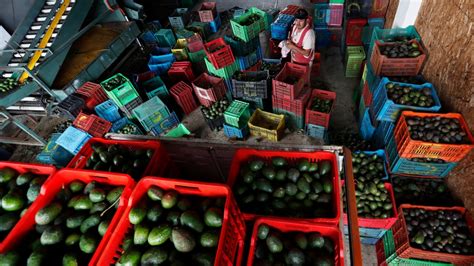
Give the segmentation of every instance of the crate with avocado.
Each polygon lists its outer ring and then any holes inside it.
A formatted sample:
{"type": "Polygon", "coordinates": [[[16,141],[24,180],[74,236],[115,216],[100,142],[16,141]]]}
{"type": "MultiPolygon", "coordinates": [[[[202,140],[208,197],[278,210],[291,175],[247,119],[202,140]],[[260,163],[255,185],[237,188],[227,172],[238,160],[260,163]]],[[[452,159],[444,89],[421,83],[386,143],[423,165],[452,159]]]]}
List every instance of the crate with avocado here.
{"type": "Polygon", "coordinates": [[[459,206],[463,203],[454,198],[445,182],[445,180],[433,177],[419,176],[397,175],[392,175],[391,179],[397,206],[403,204],[407,204],[431,206],[459,206]]]}
{"type": "Polygon", "coordinates": [[[417,85],[398,82],[390,82],[388,78],[384,77],[380,83],[373,98],[373,111],[377,120],[383,121],[396,122],[401,110],[414,110],[428,112],[437,112],[441,109],[441,105],[435,89],[431,83],[426,83],[422,85],[417,85]]]}
{"type": "Polygon", "coordinates": [[[394,228],[394,238],[398,256],[404,258],[422,259],[453,263],[455,265],[471,265],[474,260],[474,224],[471,216],[464,207],[431,207],[416,205],[402,204],[399,210],[399,218],[394,228]]]}
{"type": "Polygon", "coordinates": [[[109,140],[98,138],[92,138],[87,142],[76,156],[68,164],[67,168],[84,169],[88,169],[102,171],[116,172],[128,174],[133,178],[137,180],[141,177],[149,175],[163,175],[169,166],[170,162],[169,156],[163,146],[158,141],[133,141],[109,140]]]}
{"type": "Polygon", "coordinates": [[[19,84],[17,80],[13,78],[2,78],[4,77],[0,78],[0,95],[3,94],[9,93],[11,91],[19,87],[19,84]]]}
{"type": "Polygon", "coordinates": [[[129,103],[133,100],[140,97],[137,91],[130,80],[122,74],[119,73],[101,82],[100,84],[103,89],[110,99],[112,99],[118,107],[122,107],[129,103]]]}
{"type": "Polygon", "coordinates": [[[387,43],[382,43],[379,41],[375,41],[374,50],[369,61],[373,67],[374,73],[378,76],[415,76],[419,74],[426,59],[426,53],[424,48],[421,43],[416,40],[412,40],[408,41],[404,41],[387,43]]]}
{"type": "Polygon", "coordinates": [[[241,254],[238,250],[244,240],[245,230],[245,225],[231,192],[229,188],[223,185],[148,177],[141,180],[137,185],[132,195],[126,210],[120,221],[113,237],[107,246],[107,250],[100,259],[99,265],[108,265],[116,263],[120,265],[154,265],[158,264],[189,265],[232,265],[236,261],[241,261],[241,254]]]}
{"type": "Polygon", "coordinates": [[[12,162],[0,162],[0,196],[1,200],[0,205],[0,252],[2,252],[6,246],[15,241],[14,235],[18,232],[22,230],[22,225],[21,218],[26,214],[35,211],[30,206],[36,199],[40,192],[41,188],[44,183],[56,170],[54,166],[50,166],[12,162]]]}
{"type": "Polygon", "coordinates": [[[253,220],[262,216],[285,217],[302,219],[313,222],[322,222],[332,224],[338,224],[340,215],[340,192],[338,182],[338,175],[336,159],[333,153],[325,152],[315,152],[311,153],[238,149],[234,156],[228,179],[228,184],[233,190],[240,208],[247,220],[253,220]]]}
{"type": "Polygon", "coordinates": [[[255,223],[252,234],[247,266],[258,265],[284,265],[344,265],[344,252],[342,235],[338,227],[314,223],[309,224],[300,222],[276,219],[260,218],[255,223]]]}
{"type": "Polygon", "coordinates": [[[474,139],[462,114],[456,113],[439,114],[435,113],[421,113],[409,111],[403,111],[397,122],[394,133],[397,150],[400,157],[409,159],[414,158],[422,158],[441,159],[447,162],[457,162],[463,159],[471,150],[474,146],[474,139]]]}
{"type": "Polygon", "coordinates": [[[225,121],[224,117],[224,113],[228,106],[229,106],[229,101],[226,99],[222,99],[224,100],[219,100],[214,103],[209,107],[201,106],[201,108],[200,108],[204,118],[210,129],[214,131],[218,131],[222,129],[225,121]]]}
{"type": "Polygon", "coordinates": [[[26,213],[22,218],[22,230],[15,235],[14,240],[3,251],[4,256],[0,258],[0,265],[6,265],[5,257],[16,257],[17,262],[12,265],[71,265],[97,265],[98,258],[102,253],[126,207],[127,202],[135,183],[128,175],[109,173],[102,173],[91,171],[66,169],[59,171],[44,184],[41,193],[31,207],[34,211],[26,213]]]}
{"type": "Polygon", "coordinates": [[[230,22],[233,34],[237,37],[245,42],[248,42],[257,37],[261,31],[265,30],[265,18],[260,14],[253,12],[250,10],[243,15],[237,18],[231,18],[230,22]]]}
{"type": "Polygon", "coordinates": [[[335,92],[313,89],[311,93],[310,99],[307,103],[305,117],[306,115],[305,124],[312,124],[327,127],[329,126],[330,116],[333,109],[335,105],[336,98],[336,94],[335,92]]]}

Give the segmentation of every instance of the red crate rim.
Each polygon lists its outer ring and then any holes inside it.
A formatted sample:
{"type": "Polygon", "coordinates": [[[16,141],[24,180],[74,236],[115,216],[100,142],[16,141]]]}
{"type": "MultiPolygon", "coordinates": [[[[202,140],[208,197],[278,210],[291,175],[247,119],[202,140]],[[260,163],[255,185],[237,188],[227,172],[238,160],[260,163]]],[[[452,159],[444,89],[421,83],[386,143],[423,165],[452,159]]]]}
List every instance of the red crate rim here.
{"type": "MultiPolygon", "coordinates": [[[[267,160],[273,157],[282,157],[286,159],[299,159],[304,158],[322,161],[328,160],[332,163],[333,183],[333,199],[340,199],[340,194],[339,177],[336,157],[334,153],[323,151],[309,152],[287,151],[255,150],[257,149],[238,149],[233,156],[228,178],[227,181],[227,185],[231,188],[233,187],[239,175],[240,166],[242,162],[252,158],[258,157],[267,160]]],[[[339,202],[333,202],[333,212],[335,213],[335,217],[327,218],[308,218],[302,219],[283,217],[283,218],[291,220],[309,220],[323,223],[338,224],[339,222],[341,211],[341,207],[339,202]]],[[[256,214],[243,213],[245,220],[253,220],[260,216],[256,214]]],[[[279,216],[266,216],[279,219],[279,216]]]]}
{"type": "MultiPolygon", "coordinates": [[[[176,190],[179,194],[192,195],[207,197],[225,197],[226,201],[223,209],[223,222],[221,232],[226,232],[228,229],[230,216],[229,211],[231,204],[235,203],[230,188],[224,184],[217,184],[195,181],[189,181],[174,179],[151,176],[148,176],[141,179],[137,184],[131,195],[123,214],[118,223],[114,235],[107,244],[103,254],[99,259],[98,265],[110,265],[113,261],[116,254],[120,249],[120,245],[127,231],[130,227],[130,223],[128,219],[128,214],[135,204],[139,202],[146,193],[146,191],[151,185],[155,185],[163,189],[171,189],[176,190]]],[[[221,254],[223,249],[224,243],[220,237],[216,254],[221,254]]],[[[243,229],[245,232],[245,224],[242,222],[243,229]]]]}
{"type": "Polygon", "coordinates": [[[252,266],[257,242],[258,228],[263,224],[267,225],[284,233],[289,232],[302,232],[306,233],[313,232],[320,232],[323,236],[331,238],[334,244],[334,248],[339,250],[339,252],[335,252],[336,258],[336,265],[344,265],[344,244],[341,232],[339,228],[334,226],[330,226],[326,224],[316,223],[307,223],[284,219],[258,218],[255,222],[252,231],[249,253],[248,259],[247,266],[252,266]]]}

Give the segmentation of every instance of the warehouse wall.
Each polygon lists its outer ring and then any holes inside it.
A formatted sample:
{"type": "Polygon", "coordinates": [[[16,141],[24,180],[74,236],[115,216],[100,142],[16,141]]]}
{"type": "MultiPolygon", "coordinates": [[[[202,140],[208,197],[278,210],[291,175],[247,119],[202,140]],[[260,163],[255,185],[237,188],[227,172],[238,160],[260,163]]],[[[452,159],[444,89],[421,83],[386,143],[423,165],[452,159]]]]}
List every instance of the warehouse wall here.
{"type": "MultiPolygon", "coordinates": [[[[313,10],[312,5],[309,0],[235,0],[231,1],[227,0],[212,0],[217,3],[217,8],[219,12],[229,9],[236,6],[243,8],[255,7],[263,9],[276,8],[283,8],[290,4],[294,5],[298,5],[306,7],[309,12],[313,10]]],[[[208,2],[207,0],[202,2],[208,2]]]]}
{"type": "Polygon", "coordinates": [[[24,17],[29,9],[24,7],[30,7],[35,0],[0,0],[0,24],[11,34],[13,33],[17,26],[21,21],[24,17]]]}
{"type": "MultiPolygon", "coordinates": [[[[472,40],[474,11],[474,0],[429,0],[422,3],[415,25],[423,40],[429,54],[428,60],[422,73],[437,89],[441,99],[444,111],[459,112],[463,114],[467,121],[470,129],[474,131],[474,78],[473,74],[474,60],[474,40],[472,40]]],[[[466,206],[474,215],[474,167],[474,151],[464,159],[448,178],[448,183],[463,200],[466,206]]]]}

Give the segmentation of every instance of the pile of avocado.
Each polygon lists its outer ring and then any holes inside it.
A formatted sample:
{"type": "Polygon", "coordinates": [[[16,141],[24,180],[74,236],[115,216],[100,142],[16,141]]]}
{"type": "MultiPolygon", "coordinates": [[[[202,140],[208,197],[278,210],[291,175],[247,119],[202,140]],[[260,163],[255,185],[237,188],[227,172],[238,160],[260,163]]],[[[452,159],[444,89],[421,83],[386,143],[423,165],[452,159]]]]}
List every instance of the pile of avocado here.
{"type": "Polygon", "coordinates": [[[316,97],[312,99],[311,110],[320,112],[325,113],[330,113],[330,112],[332,108],[333,100],[325,99],[323,99],[316,97]]]}
{"type": "Polygon", "coordinates": [[[387,90],[387,94],[388,98],[396,103],[396,104],[413,106],[420,107],[430,107],[434,105],[434,100],[431,94],[431,88],[416,89],[410,86],[402,85],[395,83],[390,82],[385,85],[387,90]]]}
{"type": "Polygon", "coordinates": [[[273,78],[281,71],[282,65],[283,64],[274,64],[264,61],[262,61],[262,66],[261,64],[260,70],[268,70],[271,78],[273,78]]]}
{"type": "Polygon", "coordinates": [[[403,212],[409,236],[410,246],[424,250],[463,255],[474,255],[473,237],[470,233],[468,226],[462,214],[458,211],[444,210],[439,210],[435,211],[416,208],[404,208],[403,212]]]}
{"type": "Polygon", "coordinates": [[[110,186],[94,182],[86,184],[77,180],[72,182],[58,193],[54,201],[37,212],[34,217],[36,224],[35,230],[22,240],[17,249],[0,257],[0,265],[87,265],[107,230],[108,226],[114,215],[123,190],[123,186],[110,186]],[[9,259],[14,259],[15,263],[8,264],[9,259]]]}
{"type": "Polygon", "coordinates": [[[455,206],[455,202],[447,186],[442,179],[420,178],[415,177],[415,178],[392,176],[392,183],[397,205],[406,204],[434,206],[455,206]]]}
{"type": "Polygon", "coordinates": [[[393,216],[393,210],[392,201],[390,195],[381,179],[386,177],[384,166],[384,159],[380,157],[376,154],[368,155],[363,152],[357,152],[352,154],[353,171],[355,182],[355,188],[356,202],[358,210],[358,216],[364,218],[380,218],[384,219],[393,216]]]}
{"type": "Polygon", "coordinates": [[[363,139],[357,134],[349,131],[345,132],[338,131],[336,132],[332,132],[329,135],[330,144],[332,144],[340,146],[344,146],[348,148],[352,151],[362,150],[367,151],[368,151],[372,150],[372,146],[371,143],[363,139]]]}
{"type": "Polygon", "coordinates": [[[124,127],[117,131],[119,132],[116,133],[123,134],[137,134],[138,127],[133,124],[128,124],[124,126],[124,127]]]}
{"type": "Polygon", "coordinates": [[[116,172],[128,174],[135,179],[139,179],[148,165],[155,151],[152,149],[137,149],[119,145],[103,145],[95,142],[92,146],[93,151],[91,155],[88,159],[85,165],[85,169],[99,170],[103,171],[116,172]]]}
{"type": "Polygon", "coordinates": [[[5,93],[10,91],[18,87],[19,85],[18,81],[16,79],[12,78],[1,78],[0,76],[0,91],[1,93],[5,93]]]}
{"type": "Polygon", "coordinates": [[[223,210],[226,198],[207,198],[192,196],[184,196],[173,190],[165,191],[156,186],[152,186],[148,189],[147,194],[138,205],[132,208],[129,214],[129,220],[133,227],[125,238],[122,245],[124,252],[116,265],[166,265],[213,265],[223,222],[223,210]]]}
{"type": "Polygon", "coordinates": [[[28,172],[20,174],[14,169],[7,167],[0,169],[0,198],[1,202],[0,209],[0,240],[5,238],[6,236],[24,214],[29,206],[37,197],[40,191],[42,185],[47,177],[43,176],[39,176],[28,172]]]}
{"type": "Polygon", "coordinates": [[[254,256],[254,265],[258,266],[275,265],[316,265],[320,266],[331,265],[335,265],[335,250],[333,241],[330,238],[323,236],[318,232],[305,233],[301,232],[281,232],[266,225],[262,224],[258,229],[258,242],[257,240],[254,256]]]}
{"type": "Polygon", "coordinates": [[[406,121],[410,135],[413,140],[419,140],[427,142],[437,143],[454,144],[470,144],[469,140],[466,133],[462,127],[458,119],[452,118],[443,118],[438,116],[434,117],[427,117],[409,116],[411,117],[406,117],[406,121]]]}
{"type": "Polygon", "coordinates": [[[410,43],[406,41],[404,42],[389,43],[379,46],[381,54],[389,57],[390,58],[413,58],[417,57],[422,54],[418,44],[414,42],[410,43]]]}
{"type": "Polygon", "coordinates": [[[252,159],[241,165],[240,172],[233,187],[233,190],[240,208],[244,213],[252,213],[260,215],[271,215],[301,218],[335,217],[333,206],[333,173],[330,161],[311,162],[307,159],[302,158],[294,162],[290,162],[281,157],[275,157],[270,160],[266,160],[258,158],[252,159]]]}
{"type": "Polygon", "coordinates": [[[122,76],[120,75],[116,75],[116,76],[109,79],[105,84],[101,84],[105,90],[110,91],[115,89],[124,83],[128,82],[128,80],[122,76]]]}

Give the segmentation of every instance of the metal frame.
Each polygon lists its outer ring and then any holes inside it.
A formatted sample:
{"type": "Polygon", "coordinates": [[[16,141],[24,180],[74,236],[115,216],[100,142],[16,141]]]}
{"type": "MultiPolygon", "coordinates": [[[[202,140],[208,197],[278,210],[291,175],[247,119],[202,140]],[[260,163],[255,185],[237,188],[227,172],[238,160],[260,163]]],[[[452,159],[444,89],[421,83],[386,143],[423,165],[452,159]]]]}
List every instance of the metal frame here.
{"type": "MultiPolygon", "coordinates": [[[[209,158],[216,169],[211,169],[220,176],[220,182],[226,181],[226,172],[221,168],[222,160],[226,160],[225,155],[217,153],[223,148],[231,149],[248,148],[274,150],[297,151],[311,152],[318,151],[328,151],[336,154],[338,161],[339,173],[343,170],[346,184],[354,184],[354,178],[352,174],[352,160],[351,151],[345,147],[328,145],[327,146],[274,143],[257,143],[235,142],[231,144],[227,141],[186,138],[176,138],[160,137],[137,135],[128,135],[109,133],[105,137],[116,140],[159,140],[169,152],[176,148],[185,149],[191,153],[193,149],[201,151],[200,154],[206,154],[201,152],[207,149],[209,158]]],[[[355,195],[355,186],[346,186],[346,199],[348,211],[347,215],[349,223],[348,229],[349,231],[349,245],[348,249],[350,254],[350,264],[356,266],[362,266],[361,248],[359,232],[357,220],[357,211],[355,195]]],[[[344,232],[343,228],[344,226],[342,214],[341,216],[340,227],[341,232],[344,232]]],[[[187,158],[194,166],[197,162],[191,158],[187,158]]]]}

